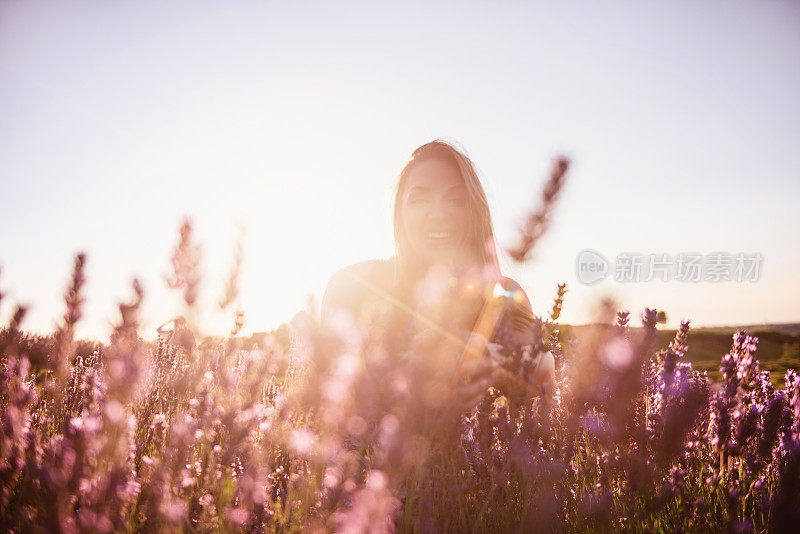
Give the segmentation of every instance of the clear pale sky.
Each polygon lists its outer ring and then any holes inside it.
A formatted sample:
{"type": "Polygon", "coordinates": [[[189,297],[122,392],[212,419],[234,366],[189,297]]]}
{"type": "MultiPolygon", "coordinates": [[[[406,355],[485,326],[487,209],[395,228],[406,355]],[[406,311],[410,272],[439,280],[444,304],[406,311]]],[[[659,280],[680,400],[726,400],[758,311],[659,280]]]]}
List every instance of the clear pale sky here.
{"type": "MultiPolygon", "coordinates": [[[[0,312],[4,322],[14,301],[32,305],[25,327],[47,332],[63,312],[61,297],[77,250],[88,252],[86,316],[79,335],[106,337],[119,300],[129,298],[131,277],[139,276],[145,285],[144,334],[180,310],[179,298],[163,282],[182,216],[192,216],[203,251],[203,300],[214,303],[221,294],[240,222],[247,226],[241,305],[247,313],[246,332],[271,329],[303,307],[309,293],[320,297],[329,276],[344,265],[392,254],[391,195],[396,177],[414,147],[442,135],[459,141],[478,166],[491,203],[499,243],[510,245],[524,210],[535,204],[553,156],[565,152],[574,163],[548,233],[532,262],[521,268],[504,259],[505,271],[526,289],[537,313],[547,312],[559,281],[569,285],[562,321],[588,322],[597,298],[611,293],[637,316],[645,305],[666,310],[673,325],[684,316],[699,325],[800,321],[800,209],[800,3],[795,1],[541,2],[407,2],[391,7],[375,2],[45,2],[2,0],[0,10],[0,287],[7,295],[0,312]],[[764,258],[760,280],[754,283],[604,282],[585,287],[576,280],[575,258],[586,247],[612,258],[619,253],[760,252],[764,258]]],[[[207,313],[203,322],[208,333],[228,330],[231,318],[207,313]]]]}

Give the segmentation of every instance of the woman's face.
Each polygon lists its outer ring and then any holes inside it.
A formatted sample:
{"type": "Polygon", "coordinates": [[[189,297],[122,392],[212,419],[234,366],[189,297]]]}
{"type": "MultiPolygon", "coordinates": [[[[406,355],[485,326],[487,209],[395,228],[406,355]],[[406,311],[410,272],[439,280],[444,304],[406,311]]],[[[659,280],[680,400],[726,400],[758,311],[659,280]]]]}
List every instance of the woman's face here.
{"type": "Polygon", "coordinates": [[[463,180],[455,163],[435,159],[421,162],[415,165],[407,176],[402,200],[401,222],[413,256],[417,260],[429,265],[434,264],[442,264],[450,266],[462,259],[468,250],[468,230],[470,222],[467,192],[463,180]]]}

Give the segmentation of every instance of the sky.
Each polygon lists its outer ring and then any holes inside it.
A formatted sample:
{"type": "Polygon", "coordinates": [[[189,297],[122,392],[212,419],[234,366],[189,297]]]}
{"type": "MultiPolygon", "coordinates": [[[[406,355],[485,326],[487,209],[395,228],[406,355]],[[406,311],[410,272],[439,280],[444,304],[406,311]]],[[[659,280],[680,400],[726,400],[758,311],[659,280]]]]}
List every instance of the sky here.
{"type": "Polygon", "coordinates": [[[392,256],[392,191],[400,171],[415,147],[442,136],[457,141],[476,164],[488,196],[499,245],[512,246],[525,213],[536,205],[553,159],[563,153],[573,161],[550,227],[530,262],[520,266],[502,254],[501,267],[527,291],[536,313],[547,313],[559,282],[568,283],[562,322],[590,322],[600,299],[610,295],[637,317],[646,306],[666,310],[670,326],[687,317],[697,326],[800,321],[800,244],[800,97],[800,4],[794,1],[544,2],[405,2],[390,6],[375,2],[54,2],[0,0],[0,290],[8,295],[0,306],[0,324],[5,324],[15,302],[31,306],[24,327],[41,333],[51,330],[63,313],[62,297],[76,251],[88,253],[86,303],[78,335],[103,339],[117,318],[116,303],[130,298],[132,277],[140,277],[146,293],[142,311],[143,335],[150,338],[156,326],[181,312],[181,299],[164,282],[182,218],[191,217],[202,251],[204,332],[223,333],[232,326],[232,314],[212,311],[222,293],[240,226],[246,231],[240,303],[246,314],[245,332],[269,330],[290,319],[313,295],[319,300],[332,273],[351,263],[392,256]],[[616,281],[614,271],[619,254],[715,254],[761,254],[757,281],[616,281]],[[591,286],[580,282],[576,258],[587,248],[608,258],[611,275],[591,286]]]}

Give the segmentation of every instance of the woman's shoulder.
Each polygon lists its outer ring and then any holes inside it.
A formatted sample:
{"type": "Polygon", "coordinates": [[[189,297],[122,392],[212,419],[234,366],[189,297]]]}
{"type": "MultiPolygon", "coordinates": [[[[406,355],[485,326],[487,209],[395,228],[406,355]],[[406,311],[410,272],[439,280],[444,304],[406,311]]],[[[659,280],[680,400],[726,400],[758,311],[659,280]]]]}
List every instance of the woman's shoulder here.
{"type": "Polygon", "coordinates": [[[522,289],[520,285],[513,279],[509,277],[505,276],[501,276],[500,281],[501,285],[507,290],[513,290],[522,289]]]}
{"type": "Polygon", "coordinates": [[[521,285],[511,278],[507,276],[498,274],[491,279],[491,283],[495,285],[499,284],[505,291],[510,292],[518,291],[523,291],[521,285]]]}
{"type": "Polygon", "coordinates": [[[334,273],[327,284],[322,304],[322,312],[324,317],[332,308],[344,308],[354,312],[361,304],[366,294],[377,290],[386,291],[391,285],[394,275],[394,259],[376,259],[347,266],[334,273]]]}
{"type": "Polygon", "coordinates": [[[531,306],[530,300],[521,285],[511,278],[506,276],[500,276],[500,283],[508,294],[514,298],[514,300],[525,307],[530,310],[531,306]]]}
{"type": "Polygon", "coordinates": [[[374,284],[383,282],[381,281],[394,275],[394,261],[391,257],[390,259],[378,259],[361,262],[347,266],[339,270],[332,275],[329,284],[334,283],[338,284],[361,283],[365,282],[374,284]]]}

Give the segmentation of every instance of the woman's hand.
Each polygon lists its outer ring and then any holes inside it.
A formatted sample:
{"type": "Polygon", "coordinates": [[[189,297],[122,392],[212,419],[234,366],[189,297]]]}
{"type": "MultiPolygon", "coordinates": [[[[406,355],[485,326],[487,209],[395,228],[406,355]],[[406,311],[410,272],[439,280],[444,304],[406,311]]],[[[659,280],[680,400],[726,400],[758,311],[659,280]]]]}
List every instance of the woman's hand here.
{"type": "Polygon", "coordinates": [[[537,354],[537,361],[535,361],[535,366],[531,374],[531,380],[535,386],[539,389],[541,394],[548,395],[552,393],[555,380],[555,360],[551,352],[537,354]]]}
{"type": "Polygon", "coordinates": [[[499,353],[499,347],[486,342],[484,337],[482,345],[486,348],[486,356],[478,358],[469,358],[460,365],[459,372],[466,382],[457,389],[455,401],[462,411],[471,409],[480,401],[488,388],[493,386],[500,390],[504,395],[522,400],[551,393],[555,377],[555,364],[553,355],[549,352],[544,352],[533,355],[530,370],[527,381],[507,370],[499,362],[504,358],[499,353]]]}
{"type": "Polygon", "coordinates": [[[488,358],[483,358],[468,362],[466,366],[461,368],[466,371],[467,381],[460,383],[455,387],[453,403],[457,408],[460,413],[469,412],[478,405],[485,395],[489,387],[493,386],[497,378],[496,373],[499,367],[498,365],[488,358]]]}

